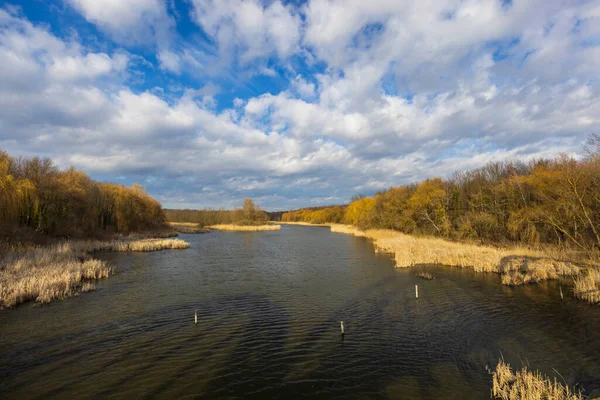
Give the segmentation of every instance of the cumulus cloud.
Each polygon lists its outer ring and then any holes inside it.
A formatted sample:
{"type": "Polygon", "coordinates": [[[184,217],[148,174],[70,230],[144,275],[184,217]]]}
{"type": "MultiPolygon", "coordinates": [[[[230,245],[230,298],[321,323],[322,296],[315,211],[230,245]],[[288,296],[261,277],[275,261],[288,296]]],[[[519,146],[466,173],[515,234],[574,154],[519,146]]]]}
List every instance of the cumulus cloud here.
{"type": "Polygon", "coordinates": [[[600,128],[600,84],[596,77],[600,64],[600,9],[592,3],[472,1],[444,1],[426,5],[415,2],[313,0],[301,6],[281,2],[192,0],[191,17],[219,50],[214,54],[203,47],[169,38],[168,45],[156,45],[159,66],[186,77],[176,81],[155,79],[180,88],[167,94],[168,87],[135,85],[131,82],[139,68],[134,47],[148,38],[154,45],[173,33],[174,19],[163,2],[146,0],[127,2],[68,0],[89,21],[109,33],[117,43],[113,52],[91,50],[75,40],[56,36],[45,25],[34,25],[23,17],[0,10],[0,147],[16,154],[42,154],[52,156],[63,166],[73,165],[104,179],[141,182],[168,207],[231,206],[250,195],[270,209],[346,202],[354,193],[366,193],[436,175],[444,176],[456,169],[476,167],[495,159],[552,156],[560,152],[576,153],[587,134],[600,128]],[[249,67],[267,79],[286,78],[287,85],[267,87],[252,95],[224,86],[221,74],[244,76],[249,67]],[[183,65],[206,72],[201,79],[187,72],[183,65]]]}
{"type": "Polygon", "coordinates": [[[101,30],[107,33],[119,43],[134,45],[156,45],[158,58],[162,68],[177,73],[181,71],[181,58],[172,48],[172,33],[175,23],[174,18],[168,14],[164,0],[64,0],[82,15],[85,19],[94,24],[101,30]]]}
{"type": "Polygon", "coordinates": [[[283,59],[297,51],[300,38],[300,17],[291,6],[285,6],[278,0],[271,2],[267,7],[257,0],[192,0],[194,8],[193,15],[195,21],[209,35],[217,42],[221,55],[227,59],[231,57],[233,52],[239,52],[240,63],[247,64],[256,59],[266,58],[273,55],[283,59]]]}

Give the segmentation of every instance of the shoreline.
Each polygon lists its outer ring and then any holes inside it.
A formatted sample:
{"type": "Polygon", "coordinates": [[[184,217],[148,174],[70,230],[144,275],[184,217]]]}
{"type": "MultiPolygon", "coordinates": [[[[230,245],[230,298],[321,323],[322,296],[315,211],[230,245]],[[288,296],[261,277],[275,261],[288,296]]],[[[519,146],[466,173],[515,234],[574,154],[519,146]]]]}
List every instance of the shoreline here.
{"type": "Polygon", "coordinates": [[[166,222],[171,228],[180,233],[193,234],[201,234],[210,232],[211,230],[200,227],[197,223],[177,222],[166,222]]]}
{"type": "Polygon", "coordinates": [[[373,241],[375,251],[389,254],[394,258],[396,268],[408,268],[416,265],[433,264],[471,269],[476,272],[492,272],[500,275],[502,285],[515,286],[535,283],[546,280],[570,279],[574,298],[594,304],[600,303],[600,266],[598,258],[594,259],[570,256],[557,250],[537,250],[516,246],[504,248],[455,242],[439,238],[414,236],[387,229],[368,229],[364,231],[350,225],[338,224],[323,224],[295,223],[291,225],[316,226],[329,226],[332,232],[364,237],[373,241]]]}
{"type": "Polygon", "coordinates": [[[54,300],[67,298],[95,289],[95,281],[107,278],[114,273],[114,268],[103,261],[92,257],[91,253],[103,251],[126,252],[145,252],[169,249],[186,249],[190,244],[181,239],[136,237],[118,238],[111,240],[88,240],[66,241],[46,246],[24,245],[16,245],[8,247],[0,259],[0,309],[11,308],[31,301],[44,304],[54,300]]]}
{"type": "Polygon", "coordinates": [[[330,224],[318,224],[303,222],[286,222],[276,221],[272,221],[270,222],[282,225],[292,225],[303,226],[322,227],[329,227],[332,225],[330,224]]]}
{"type": "Polygon", "coordinates": [[[274,225],[270,224],[264,225],[245,225],[223,224],[216,225],[211,225],[206,228],[217,230],[230,231],[278,231],[281,229],[281,225],[274,225]]]}

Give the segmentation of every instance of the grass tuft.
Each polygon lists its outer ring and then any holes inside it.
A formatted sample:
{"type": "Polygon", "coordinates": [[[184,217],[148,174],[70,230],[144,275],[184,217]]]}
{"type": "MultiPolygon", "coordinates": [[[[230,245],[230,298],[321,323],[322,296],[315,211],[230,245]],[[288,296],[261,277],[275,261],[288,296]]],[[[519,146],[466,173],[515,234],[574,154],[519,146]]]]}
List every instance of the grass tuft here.
{"type": "Polygon", "coordinates": [[[416,276],[426,280],[431,280],[435,279],[433,275],[430,273],[425,272],[421,272],[414,275],[416,276]]]}
{"type": "Polygon", "coordinates": [[[0,252],[0,308],[9,308],[28,301],[36,301],[42,303],[48,303],[54,299],[61,299],[75,295],[80,292],[87,292],[95,289],[94,280],[107,278],[114,270],[103,261],[90,258],[88,253],[98,251],[153,251],[165,249],[182,249],[190,247],[188,243],[179,239],[119,239],[110,241],[81,241],[65,242],[49,246],[23,246],[1,247],[0,252]]]}
{"type": "Polygon", "coordinates": [[[574,279],[573,293],[576,298],[595,304],[596,303],[600,303],[600,270],[590,269],[587,273],[579,276],[574,279]]]}
{"type": "Polygon", "coordinates": [[[514,372],[511,370],[510,365],[500,360],[496,367],[492,379],[493,381],[492,394],[494,398],[504,400],[584,400],[583,395],[578,391],[573,390],[557,381],[556,378],[552,380],[538,372],[529,371],[526,367],[514,372]]]}

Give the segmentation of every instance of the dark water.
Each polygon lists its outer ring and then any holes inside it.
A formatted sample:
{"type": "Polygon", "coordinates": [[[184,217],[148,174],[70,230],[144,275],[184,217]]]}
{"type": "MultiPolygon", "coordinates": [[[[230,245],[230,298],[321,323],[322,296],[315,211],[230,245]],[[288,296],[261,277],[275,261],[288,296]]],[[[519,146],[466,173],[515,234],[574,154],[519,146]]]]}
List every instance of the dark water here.
{"type": "Polygon", "coordinates": [[[587,390],[600,386],[600,308],[567,299],[560,301],[558,282],[515,288],[499,285],[499,276],[443,267],[395,269],[390,257],[376,254],[368,240],[330,232],[325,228],[284,226],[280,232],[214,232],[203,235],[181,235],[192,244],[188,250],[147,253],[111,253],[100,256],[116,265],[118,274],[98,284],[96,291],[46,306],[27,305],[0,312],[0,398],[294,398],[489,399],[490,379],[485,366],[494,366],[501,354],[514,365],[525,364],[552,375],[555,368],[567,382],[581,382],[587,390]],[[433,273],[437,279],[428,282],[413,275],[423,268],[433,273]],[[346,336],[341,339],[339,321],[345,320],[346,336]],[[421,298],[414,300],[414,284],[419,284],[421,298]],[[192,323],[196,308],[200,317],[197,327],[192,323]]]}

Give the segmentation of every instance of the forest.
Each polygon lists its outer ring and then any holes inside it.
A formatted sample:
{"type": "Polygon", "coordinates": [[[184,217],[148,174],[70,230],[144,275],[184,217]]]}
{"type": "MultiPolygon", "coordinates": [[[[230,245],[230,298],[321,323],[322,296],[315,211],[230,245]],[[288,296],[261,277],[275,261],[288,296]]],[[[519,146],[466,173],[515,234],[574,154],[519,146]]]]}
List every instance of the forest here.
{"type": "Polygon", "coordinates": [[[282,215],[282,222],[339,223],[351,224],[360,228],[387,228],[411,234],[433,235],[456,240],[474,240],[486,243],[517,242],[532,246],[547,244],[583,250],[600,250],[600,134],[592,134],[584,147],[582,157],[577,159],[562,154],[552,159],[537,159],[527,162],[512,160],[493,162],[475,170],[455,172],[449,179],[433,178],[417,183],[396,187],[377,193],[372,197],[356,196],[349,205],[291,211],[282,215]]]}
{"type": "Polygon", "coordinates": [[[201,227],[217,225],[226,225],[230,224],[244,226],[254,226],[267,224],[270,216],[254,203],[252,199],[244,199],[242,207],[232,210],[216,210],[206,209],[202,210],[178,209],[165,209],[166,217],[169,222],[187,222],[196,223],[201,227]]]}
{"type": "Polygon", "coordinates": [[[72,168],[60,170],[50,158],[14,158],[0,150],[0,231],[0,235],[8,239],[23,240],[24,236],[31,236],[36,234],[70,238],[77,238],[114,233],[126,234],[161,229],[165,227],[165,215],[160,203],[147,194],[142,186],[135,184],[130,187],[117,184],[94,181],[83,172],[72,168]]]}

